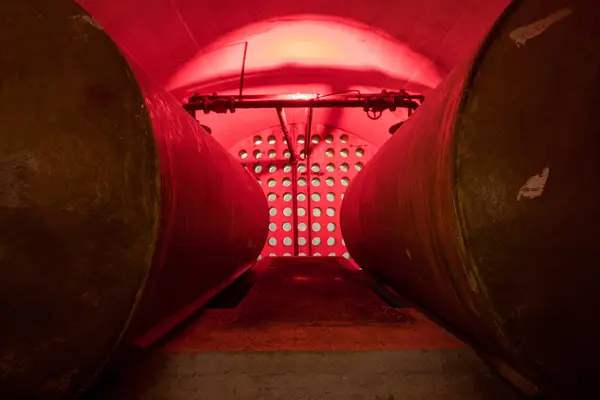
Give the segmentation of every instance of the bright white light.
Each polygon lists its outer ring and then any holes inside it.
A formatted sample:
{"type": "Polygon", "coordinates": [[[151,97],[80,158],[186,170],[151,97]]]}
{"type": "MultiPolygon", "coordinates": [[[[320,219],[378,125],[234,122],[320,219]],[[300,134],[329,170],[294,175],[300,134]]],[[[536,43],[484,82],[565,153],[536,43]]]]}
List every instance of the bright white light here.
{"type": "Polygon", "coordinates": [[[297,100],[309,100],[317,98],[318,96],[317,94],[297,93],[293,94],[283,95],[282,97],[286,99],[297,100]]]}

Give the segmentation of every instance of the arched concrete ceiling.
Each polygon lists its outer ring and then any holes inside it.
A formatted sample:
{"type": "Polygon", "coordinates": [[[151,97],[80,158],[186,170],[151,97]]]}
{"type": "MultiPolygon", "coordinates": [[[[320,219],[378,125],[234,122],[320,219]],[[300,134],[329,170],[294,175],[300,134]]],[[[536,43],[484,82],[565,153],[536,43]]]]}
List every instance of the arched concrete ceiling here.
{"type": "MultiPolygon", "coordinates": [[[[471,54],[509,0],[285,0],[151,0],[79,0],[80,4],[92,15],[126,53],[182,101],[193,92],[231,94],[239,93],[242,62],[245,58],[244,93],[315,93],[324,94],[342,90],[378,91],[403,89],[424,93],[436,86],[452,68],[471,54]]],[[[338,127],[379,145],[387,139],[389,126],[405,118],[405,112],[385,113],[380,120],[372,121],[360,110],[317,110],[314,122],[338,127]]],[[[278,123],[274,110],[241,110],[232,115],[200,115],[201,122],[212,128],[215,136],[227,147],[253,133],[278,123]]],[[[289,122],[304,122],[304,112],[294,111],[288,113],[289,122]]]]}

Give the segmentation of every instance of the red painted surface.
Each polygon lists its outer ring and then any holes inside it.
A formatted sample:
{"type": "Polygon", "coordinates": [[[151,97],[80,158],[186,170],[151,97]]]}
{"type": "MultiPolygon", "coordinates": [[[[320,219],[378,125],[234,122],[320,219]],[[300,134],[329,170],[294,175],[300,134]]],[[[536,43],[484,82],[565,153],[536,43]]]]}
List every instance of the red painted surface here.
{"type": "Polygon", "coordinates": [[[144,91],[146,103],[154,128],[154,133],[160,159],[162,204],[159,235],[153,266],[134,326],[139,344],[146,345],[158,338],[200,306],[253,263],[265,243],[268,220],[266,199],[258,184],[220,144],[200,127],[179,105],[173,97],[159,87],[131,60],[137,79],[144,91]]]}
{"type": "MultiPolygon", "coordinates": [[[[323,94],[347,90],[367,92],[404,89],[428,94],[463,57],[471,52],[508,1],[442,0],[408,1],[388,0],[343,2],[258,0],[251,3],[239,0],[221,2],[176,0],[157,0],[149,3],[138,0],[79,0],[123,50],[133,58],[181,101],[194,92],[207,93],[238,94],[242,86],[245,94],[323,94]]],[[[275,247],[266,246],[262,256],[293,254],[293,246],[283,245],[283,240],[307,242],[298,249],[298,254],[345,254],[337,222],[341,197],[345,189],[340,178],[352,178],[353,168],[346,174],[338,168],[343,162],[336,147],[333,159],[335,170],[331,176],[336,180],[331,189],[337,196],[330,205],[336,209],[335,216],[329,222],[336,224],[335,235],[325,235],[327,223],[317,232],[296,230],[310,219],[328,218],[325,195],[319,203],[309,204],[311,196],[292,205],[297,221],[289,232],[281,228],[292,217],[283,215],[286,205],[282,195],[295,189],[301,194],[312,189],[311,184],[301,187],[282,187],[283,179],[291,178],[291,171],[283,172],[285,162],[278,152],[274,191],[266,185],[269,164],[264,164],[261,173],[265,193],[275,193],[277,198],[272,204],[278,214],[270,218],[276,226],[275,247]],[[318,244],[311,248],[311,234],[325,243],[331,236],[336,245],[318,244]],[[314,217],[311,208],[321,207],[323,217],[314,217]],[[307,216],[297,215],[303,208],[307,216]]],[[[255,135],[266,136],[277,122],[275,110],[240,110],[233,114],[197,114],[201,123],[210,127],[215,138],[235,155],[245,147],[250,157],[256,146],[252,143],[255,135]]],[[[389,140],[388,127],[406,118],[406,111],[385,112],[379,120],[371,120],[359,109],[325,109],[314,111],[313,122],[315,128],[325,126],[342,131],[350,137],[351,144],[365,143],[368,154],[389,140]]],[[[300,126],[306,122],[305,110],[286,110],[289,124],[300,126]]],[[[325,165],[324,147],[313,155],[325,165]]],[[[292,181],[306,179],[311,171],[307,169],[292,181]]],[[[269,148],[265,139],[260,146],[264,154],[269,148]]],[[[281,139],[280,132],[274,132],[277,140],[281,139]]],[[[319,189],[328,188],[323,181],[319,189]]]]}
{"type": "MultiPolygon", "coordinates": [[[[158,82],[176,93],[179,99],[194,90],[205,92],[238,93],[244,50],[243,42],[248,42],[244,93],[325,93],[348,89],[373,90],[405,88],[409,90],[426,92],[437,85],[444,76],[475,47],[509,0],[416,0],[341,1],[301,0],[297,1],[259,0],[250,3],[243,0],[208,1],[172,0],[79,0],[80,4],[96,18],[118,45],[145,67],[158,82]]],[[[378,121],[370,121],[361,110],[315,111],[314,123],[341,128],[379,147],[388,139],[387,128],[405,118],[405,112],[387,113],[378,121]]],[[[274,111],[238,111],[233,115],[202,115],[202,123],[211,127],[216,138],[227,148],[255,133],[276,124],[274,111]]],[[[303,114],[298,119],[288,113],[290,123],[304,123],[303,114]]]]}

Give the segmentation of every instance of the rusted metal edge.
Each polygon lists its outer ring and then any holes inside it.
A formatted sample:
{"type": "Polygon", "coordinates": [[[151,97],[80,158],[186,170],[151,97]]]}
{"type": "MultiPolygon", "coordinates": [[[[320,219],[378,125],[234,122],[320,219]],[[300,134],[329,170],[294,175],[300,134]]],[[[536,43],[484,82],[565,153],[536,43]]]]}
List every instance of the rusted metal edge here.
{"type": "MultiPolygon", "coordinates": [[[[465,293],[471,304],[480,304],[477,311],[485,313],[495,325],[497,338],[505,350],[509,350],[511,346],[502,329],[496,322],[499,318],[489,305],[490,301],[485,284],[479,279],[477,266],[469,250],[469,244],[465,230],[466,222],[465,213],[460,200],[458,171],[459,167],[459,161],[457,157],[453,157],[451,161],[452,187],[453,187],[452,200],[455,230],[457,234],[457,252],[466,273],[472,273],[488,302],[484,305],[480,302],[472,301],[472,293],[465,293]]],[[[462,122],[462,117],[470,98],[470,89],[473,85],[482,63],[487,55],[487,51],[498,38],[499,28],[507,22],[521,4],[523,0],[512,0],[510,4],[506,7],[491,27],[474,54],[471,64],[462,84],[462,94],[456,110],[456,118],[453,122],[451,144],[452,154],[456,155],[458,151],[458,142],[457,134],[462,122]]],[[[470,338],[464,336],[466,342],[470,344],[479,355],[502,377],[527,396],[544,396],[542,390],[527,377],[518,372],[505,360],[500,360],[494,355],[489,354],[489,350],[484,346],[476,346],[470,338]]],[[[532,372],[539,378],[540,374],[531,365],[532,372]]]]}
{"type": "MultiPolygon", "coordinates": [[[[154,129],[152,129],[153,146],[154,152],[153,156],[156,167],[155,174],[155,179],[156,191],[159,195],[153,211],[154,218],[154,222],[151,234],[152,240],[145,258],[145,262],[148,266],[138,289],[130,312],[112,349],[106,356],[104,361],[93,375],[71,394],[66,396],[68,398],[76,399],[93,386],[100,377],[103,372],[110,364],[113,357],[122,347],[124,339],[138,309],[147,285],[148,280],[154,267],[154,256],[162,223],[160,216],[162,207],[162,194],[161,173],[159,151],[154,134],[154,129]]],[[[144,92],[136,78],[132,68],[119,48],[110,37],[109,39],[115,48],[115,60],[118,58],[138,89],[139,98],[144,116],[150,127],[154,128],[153,122],[147,110],[145,99],[144,92]]],[[[75,2],[76,7],[80,8],[81,12],[86,15],[91,15],[82,7],[75,2]]]]}

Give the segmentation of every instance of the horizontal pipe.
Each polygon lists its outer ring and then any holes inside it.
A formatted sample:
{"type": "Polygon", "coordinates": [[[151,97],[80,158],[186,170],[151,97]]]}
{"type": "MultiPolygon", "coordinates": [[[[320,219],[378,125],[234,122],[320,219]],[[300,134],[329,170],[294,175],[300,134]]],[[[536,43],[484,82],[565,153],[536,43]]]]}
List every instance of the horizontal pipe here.
{"type": "Polygon", "coordinates": [[[241,100],[231,96],[212,99],[207,97],[201,100],[190,101],[183,106],[188,112],[203,111],[204,113],[215,112],[220,113],[233,112],[237,109],[291,108],[362,108],[366,110],[384,111],[382,110],[393,110],[397,108],[404,108],[415,109],[419,107],[419,103],[411,99],[407,99],[403,96],[378,95],[374,95],[370,97],[349,99],[253,99],[241,100]]]}
{"type": "Polygon", "coordinates": [[[76,397],[98,375],[124,344],[145,338],[147,344],[166,332],[251,266],[264,245],[268,231],[267,199],[255,179],[182,109],[179,103],[151,80],[135,63],[129,64],[103,30],[77,4],[67,0],[32,0],[24,2],[2,2],[0,13],[9,16],[0,26],[2,57],[0,73],[0,244],[0,399],[56,399],[76,397]],[[53,93],[52,102],[39,94],[53,93]]]}

